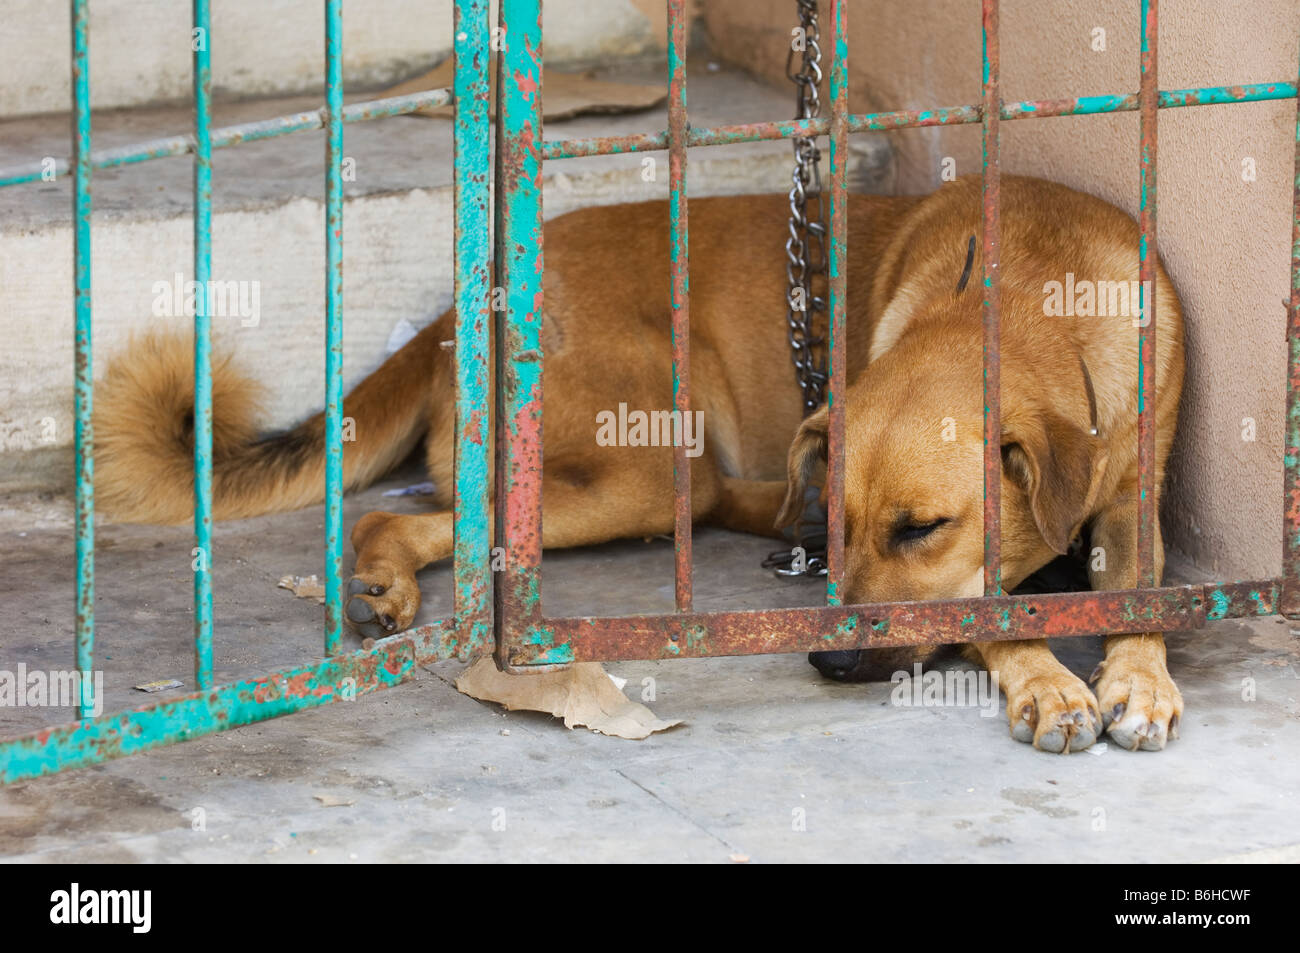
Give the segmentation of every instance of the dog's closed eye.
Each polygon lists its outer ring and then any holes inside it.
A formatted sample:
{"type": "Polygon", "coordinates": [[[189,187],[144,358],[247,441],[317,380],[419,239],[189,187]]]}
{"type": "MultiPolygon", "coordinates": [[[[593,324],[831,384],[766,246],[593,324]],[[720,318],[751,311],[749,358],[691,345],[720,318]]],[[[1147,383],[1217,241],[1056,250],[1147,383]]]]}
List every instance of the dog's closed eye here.
{"type": "Polygon", "coordinates": [[[947,518],[941,518],[925,523],[916,522],[909,518],[897,523],[892,532],[892,541],[895,546],[904,545],[922,540],[927,537],[940,527],[952,521],[947,518]]]}

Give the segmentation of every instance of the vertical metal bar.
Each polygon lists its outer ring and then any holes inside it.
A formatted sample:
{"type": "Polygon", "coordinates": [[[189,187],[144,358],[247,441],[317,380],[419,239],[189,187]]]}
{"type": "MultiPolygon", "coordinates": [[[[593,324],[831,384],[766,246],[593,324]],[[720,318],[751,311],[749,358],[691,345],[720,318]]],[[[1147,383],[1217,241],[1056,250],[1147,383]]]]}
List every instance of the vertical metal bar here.
{"type": "Polygon", "coordinates": [[[984,486],[984,595],[1001,595],[1000,538],[1001,463],[1000,363],[1000,188],[999,125],[1001,103],[999,88],[1000,54],[998,33],[999,23],[999,0],[982,0],[983,62],[982,140],[983,144],[983,204],[982,255],[983,284],[984,486]]]}
{"type": "Polygon", "coordinates": [[[92,716],[93,700],[86,690],[93,685],[94,623],[94,546],[92,313],[91,300],[91,121],[88,66],[88,16],[86,0],[71,0],[72,37],[71,76],[73,99],[73,188],[75,311],[75,370],[74,387],[76,506],[76,602],[75,647],[76,667],[81,673],[80,715],[84,719],[92,716]]]}
{"type": "Polygon", "coordinates": [[[212,395],[210,351],[210,321],[208,287],[211,269],[211,224],[210,47],[211,39],[209,0],[193,0],[193,74],[195,135],[193,247],[196,296],[194,323],[194,481],[195,491],[194,524],[197,550],[192,565],[194,573],[194,624],[196,685],[202,690],[212,686],[212,643],[213,601],[211,584],[212,550],[212,395]]]}
{"type": "Polygon", "coordinates": [[[1156,514],[1154,488],[1155,466],[1154,406],[1156,371],[1156,311],[1155,290],[1157,251],[1157,122],[1158,118],[1157,43],[1158,0],[1141,0],[1141,77],[1139,93],[1140,130],[1140,183],[1139,301],[1140,305],[1138,387],[1139,499],[1137,538],[1137,587],[1156,586],[1154,543],[1156,514]]]}
{"type": "MultiPolygon", "coordinates": [[[[1287,396],[1287,420],[1284,459],[1284,518],[1283,571],[1279,611],[1290,618],[1300,617],[1300,93],[1296,105],[1296,137],[1294,167],[1293,224],[1291,271],[1291,291],[1288,313],[1289,366],[1287,396]]],[[[1300,92],[1300,80],[1296,88],[1300,92]]]]}
{"type": "Polygon", "coordinates": [[[845,323],[847,284],[847,240],[848,88],[847,1],[833,0],[833,39],[829,89],[831,110],[830,136],[831,220],[829,257],[830,339],[830,365],[828,457],[828,521],[827,530],[828,562],[827,603],[841,605],[843,598],[844,540],[844,482],[846,367],[845,323]]]}
{"type": "Polygon", "coordinates": [[[343,105],[341,0],[326,0],[326,109],[328,115],[326,145],[326,330],[325,363],[326,386],[325,431],[326,464],[325,573],[326,602],[324,652],[327,657],[340,652],[342,614],[342,529],[343,458],[342,437],[343,398],[342,381],[342,300],[343,290],[342,235],[343,223],[342,190],[343,131],[342,115],[343,105]]]}
{"type": "Polygon", "coordinates": [[[690,413],[689,271],[688,204],[686,181],[688,121],[686,102],[686,56],[687,20],[684,0],[668,0],[669,131],[670,177],[672,351],[673,373],[673,408],[681,426],[678,439],[674,441],[674,497],[675,599],[677,611],[689,612],[692,608],[692,526],[690,462],[684,437],[690,413]]]}
{"type": "Polygon", "coordinates": [[[506,305],[504,333],[496,345],[502,356],[501,378],[502,411],[496,425],[504,431],[503,494],[497,497],[497,521],[503,526],[504,570],[500,580],[502,613],[510,626],[537,624],[541,619],[542,483],[542,356],[540,335],[543,312],[543,242],[540,144],[542,140],[542,37],[540,0],[502,0],[502,17],[505,29],[499,88],[500,153],[501,265],[506,305]]]}
{"type": "Polygon", "coordinates": [[[492,638],[489,515],[489,370],[487,362],[490,347],[489,150],[489,0],[456,0],[455,14],[454,141],[456,412],[454,527],[454,593],[458,648],[463,657],[489,644],[492,638]]]}

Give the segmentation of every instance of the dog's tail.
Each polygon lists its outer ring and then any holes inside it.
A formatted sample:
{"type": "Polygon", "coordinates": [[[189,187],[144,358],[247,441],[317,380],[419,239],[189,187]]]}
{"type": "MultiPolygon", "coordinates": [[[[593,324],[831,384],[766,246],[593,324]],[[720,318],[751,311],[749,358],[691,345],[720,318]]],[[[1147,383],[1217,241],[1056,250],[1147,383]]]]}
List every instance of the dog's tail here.
{"type": "MultiPolygon", "coordinates": [[[[193,348],[190,336],[152,335],[136,340],[111,362],[95,393],[94,432],[94,483],[97,508],[114,521],[173,524],[193,518],[193,348]]],[[[297,508],[324,500],[325,434],[324,414],[320,412],[288,431],[258,437],[256,422],[262,388],[237,372],[228,354],[212,359],[213,507],[216,519],[232,519],[297,508]]],[[[363,488],[403,459],[425,433],[442,332],[451,330],[448,319],[431,324],[347,395],[343,410],[345,421],[343,465],[345,490],[363,488]]]]}

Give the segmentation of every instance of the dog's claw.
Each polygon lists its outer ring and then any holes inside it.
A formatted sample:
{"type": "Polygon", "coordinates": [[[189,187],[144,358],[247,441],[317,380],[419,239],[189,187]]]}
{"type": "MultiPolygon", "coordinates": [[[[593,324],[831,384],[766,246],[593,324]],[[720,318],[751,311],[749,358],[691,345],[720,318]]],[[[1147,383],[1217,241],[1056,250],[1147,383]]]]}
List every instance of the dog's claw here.
{"type": "Polygon", "coordinates": [[[1132,751],[1158,751],[1163,749],[1169,740],[1177,737],[1179,720],[1183,705],[1181,695],[1162,665],[1157,667],[1148,663],[1135,663],[1120,659],[1121,664],[1112,663],[1098,685],[1098,694],[1107,713],[1106,730],[1117,746],[1132,751]]]}
{"type": "Polygon", "coordinates": [[[1033,677],[1018,690],[1009,690],[1008,715],[1012,722],[1010,727],[1013,739],[1049,753],[1063,753],[1082,750],[1094,744],[1102,731],[1101,715],[1096,711],[1092,694],[1082,682],[1070,673],[1063,670],[1033,677]]]}

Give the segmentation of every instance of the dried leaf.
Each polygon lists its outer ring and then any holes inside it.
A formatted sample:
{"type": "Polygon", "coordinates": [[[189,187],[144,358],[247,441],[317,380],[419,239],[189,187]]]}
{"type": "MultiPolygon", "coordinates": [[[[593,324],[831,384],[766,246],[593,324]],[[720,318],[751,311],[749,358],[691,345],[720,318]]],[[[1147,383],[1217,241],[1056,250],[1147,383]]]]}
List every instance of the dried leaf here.
{"type": "Polygon", "coordinates": [[[611,679],[600,663],[590,662],[576,663],[566,669],[514,675],[499,671],[491,658],[481,658],[470,666],[455,682],[458,690],[477,699],[502,704],[509,710],[530,710],[546,712],[563,719],[567,728],[581,725],[607,735],[631,739],[643,739],[651,734],[681,724],[680,720],[665,721],[658,718],[645,706],[629,700],[611,679]]]}
{"type": "Polygon", "coordinates": [[[323,585],[315,574],[306,577],[298,576],[283,576],[278,583],[278,587],[290,590],[297,598],[313,598],[322,605],[325,601],[325,590],[323,585]]]}

